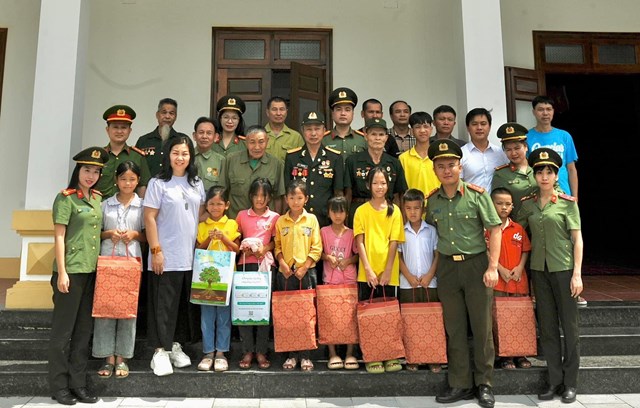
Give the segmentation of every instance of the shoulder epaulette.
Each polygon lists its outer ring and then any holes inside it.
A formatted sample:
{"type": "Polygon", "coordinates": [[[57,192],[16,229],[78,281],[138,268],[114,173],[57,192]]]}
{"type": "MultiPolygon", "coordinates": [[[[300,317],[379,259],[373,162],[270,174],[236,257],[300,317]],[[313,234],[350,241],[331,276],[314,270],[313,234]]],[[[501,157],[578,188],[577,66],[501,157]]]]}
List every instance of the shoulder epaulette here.
{"type": "Polygon", "coordinates": [[[328,130],[324,133],[323,137],[331,134],[332,130],[328,130]]]}
{"type": "Polygon", "coordinates": [[[469,183],[468,186],[471,189],[480,193],[484,193],[485,191],[486,190],[482,187],[474,184],[469,183]]]}
{"type": "Polygon", "coordinates": [[[576,198],[572,196],[563,193],[561,193],[557,195],[559,196],[559,197],[569,201],[576,201],[576,198]]]}
{"type": "Polygon", "coordinates": [[[341,153],[341,152],[337,150],[330,147],[325,147],[325,149],[333,153],[340,155],[341,153]]]}
{"type": "Polygon", "coordinates": [[[62,194],[65,196],[68,196],[74,194],[78,190],[70,188],[68,189],[62,190],[62,194]]]}
{"type": "Polygon", "coordinates": [[[494,169],[495,171],[503,169],[508,167],[511,165],[508,163],[497,167],[494,169]]]}
{"type": "Polygon", "coordinates": [[[355,134],[356,133],[362,136],[365,136],[365,133],[359,130],[355,130],[355,134]]]}
{"type": "Polygon", "coordinates": [[[439,189],[440,188],[434,188],[433,190],[428,193],[426,197],[427,199],[434,195],[439,189]]]}
{"type": "Polygon", "coordinates": [[[101,196],[103,196],[102,192],[101,192],[97,190],[92,190],[92,192],[101,196]]]}
{"type": "Polygon", "coordinates": [[[535,194],[531,194],[529,195],[524,196],[521,198],[521,202],[534,198],[537,195],[535,194]]]}
{"type": "Polygon", "coordinates": [[[246,138],[246,137],[242,135],[239,135],[237,136],[238,138],[239,139],[244,141],[246,138]]]}
{"type": "Polygon", "coordinates": [[[142,156],[146,156],[146,153],[142,150],[134,146],[130,146],[131,149],[138,153],[142,156]]]}
{"type": "Polygon", "coordinates": [[[292,153],[294,153],[299,151],[303,148],[301,147],[297,147],[292,149],[287,150],[287,154],[292,153]]]}

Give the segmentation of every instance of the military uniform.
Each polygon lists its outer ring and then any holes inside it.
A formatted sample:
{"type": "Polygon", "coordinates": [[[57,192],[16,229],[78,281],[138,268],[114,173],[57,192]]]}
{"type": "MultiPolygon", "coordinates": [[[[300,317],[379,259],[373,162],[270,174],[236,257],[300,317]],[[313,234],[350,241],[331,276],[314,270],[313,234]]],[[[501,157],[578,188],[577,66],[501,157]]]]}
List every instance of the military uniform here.
{"type": "Polygon", "coordinates": [[[231,142],[225,147],[222,143],[221,136],[216,137],[213,144],[211,148],[214,152],[226,158],[228,156],[233,153],[242,151],[246,151],[245,137],[240,135],[241,136],[235,136],[231,142]]]}
{"type": "Polygon", "coordinates": [[[110,159],[103,168],[102,175],[95,188],[102,193],[103,199],[106,199],[116,194],[118,191],[116,176],[117,167],[122,163],[126,161],[133,161],[140,169],[140,178],[138,186],[147,186],[150,177],[150,172],[146,160],[144,151],[132,146],[125,145],[124,149],[117,155],[112,152],[110,145],[105,146],[105,150],[109,154],[110,159]]]}
{"type": "MultiPolygon", "coordinates": [[[[426,221],[437,228],[438,236],[438,250],[440,256],[436,274],[438,279],[438,295],[442,303],[445,326],[448,336],[449,372],[448,376],[449,388],[471,390],[475,384],[491,386],[495,354],[492,332],[492,313],[493,289],[484,285],[483,276],[488,269],[487,246],[484,235],[484,229],[499,226],[501,222],[490,197],[483,188],[459,180],[455,195],[449,199],[442,186],[432,191],[427,198],[426,221]],[[472,330],[473,340],[474,368],[471,367],[467,328],[467,315],[472,330]]],[[[456,158],[460,159],[463,155],[460,147],[453,141],[446,140],[437,142],[429,147],[428,156],[433,161],[443,157],[456,158]]]]}
{"type": "MultiPolygon", "coordinates": [[[[140,137],[136,143],[135,147],[143,151],[144,152],[149,170],[152,177],[156,176],[162,170],[163,150],[162,152],[163,142],[159,132],[159,127],[155,127],[157,128],[153,131],[140,137]]],[[[167,140],[177,137],[184,137],[188,139],[193,148],[193,143],[187,135],[177,132],[172,128],[167,140]]]]}
{"type": "MultiPolygon", "coordinates": [[[[224,146],[222,142],[222,136],[218,135],[214,141],[212,148],[216,153],[220,154],[226,158],[231,154],[240,151],[246,151],[245,136],[236,134],[238,130],[237,127],[233,133],[236,133],[227,146],[224,146]]],[[[216,104],[216,109],[218,113],[218,119],[221,123],[221,118],[223,110],[228,110],[236,112],[241,120],[242,116],[246,110],[246,104],[238,95],[225,95],[218,100],[216,104]]]]}
{"type": "Polygon", "coordinates": [[[269,124],[266,124],[265,128],[268,138],[268,143],[266,151],[280,160],[284,162],[288,151],[305,145],[304,140],[300,133],[290,128],[285,123],[278,136],[274,133],[269,124]]]}
{"type": "Polygon", "coordinates": [[[366,141],[364,138],[364,133],[358,130],[350,129],[350,133],[343,137],[338,136],[335,128],[326,132],[322,140],[322,144],[326,147],[341,152],[344,163],[349,156],[366,150],[367,146],[366,141]]]}
{"type": "Polygon", "coordinates": [[[199,176],[203,181],[205,192],[209,190],[212,186],[224,184],[224,167],[226,159],[223,155],[217,153],[212,149],[211,149],[204,153],[196,152],[195,161],[199,176]]]}

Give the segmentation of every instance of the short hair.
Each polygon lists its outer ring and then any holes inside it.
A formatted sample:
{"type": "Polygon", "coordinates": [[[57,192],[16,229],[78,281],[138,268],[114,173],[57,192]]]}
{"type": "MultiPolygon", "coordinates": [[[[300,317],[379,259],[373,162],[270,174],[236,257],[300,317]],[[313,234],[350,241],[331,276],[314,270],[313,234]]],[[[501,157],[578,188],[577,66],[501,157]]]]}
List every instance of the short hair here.
{"type": "Polygon", "coordinates": [[[433,110],[433,117],[435,120],[436,115],[442,113],[451,113],[455,116],[457,116],[457,114],[454,108],[448,105],[440,105],[433,110]]]}
{"type": "Polygon", "coordinates": [[[409,124],[412,128],[414,125],[421,124],[427,124],[431,125],[433,121],[432,117],[429,113],[421,111],[420,112],[416,112],[411,114],[409,118],[409,124]]]}
{"type": "Polygon", "coordinates": [[[248,196],[250,202],[262,189],[264,195],[270,198],[272,197],[273,189],[272,185],[269,179],[265,178],[258,178],[252,181],[250,186],[248,196]]]}
{"type": "Polygon", "coordinates": [[[382,107],[383,106],[381,102],[377,99],[373,98],[369,98],[362,103],[362,110],[365,111],[366,111],[368,105],[371,104],[378,104],[382,107]]]}
{"type": "Polygon", "coordinates": [[[395,100],[389,107],[389,114],[392,115],[394,106],[399,103],[403,103],[407,105],[409,109],[410,114],[412,110],[411,106],[405,101],[403,100],[395,100]]]}
{"type": "Polygon", "coordinates": [[[535,109],[538,104],[542,103],[551,105],[553,108],[554,104],[554,101],[550,98],[548,96],[542,95],[537,95],[532,101],[532,107],[535,109]]]}
{"type": "Polygon", "coordinates": [[[343,196],[337,196],[330,198],[327,203],[327,205],[328,211],[337,212],[347,212],[348,204],[346,198],[343,196]]]}
{"type": "Polygon", "coordinates": [[[413,188],[411,188],[406,191],[403,196],[403,202],[408,202],[419,201],[423,203],[424,206],[425,197],[424,194],[421,190],[413,188]]]}
{"type": "Polygon", "coordinates": [[[270,98],[267,103],[267,109],[269,109],[270,108],[272,103],[275,102],[281,102],[285,103],[285,108],[286,106],[288,110],[288,104],[286,100],[282,97],[278,96],[274,96],[270,98]]]}
{"type": "Polygon", "coordinates": [[[164,98],[160,100],[158,104],[158,112],[161,110],[163,105],[168,104],[173,105],[176,109],[177,111],[178,105],[178,104],[176,100],[171,98],[164,98]]]}
{"type": "Polygon", "coordinates": [[[246,129],[246,133],[245,137],[247,137],[256,133],[260,133],[261,132],[266,134],[267,132],[265,128],[263,126],[259,125],[251,125],[246,129]]]}
{"type": "Polygon", "coordinates": [[[492,190],[490,194],[491,198],[493,198],[498,194],[507,194],[513,198],[513,195],[510,190],[504,187],[496,187],[496,188],[492,190]]]}
{"type": "Polygon", "coordinates": [[[210,187],[206,194],[205,203],[205,205],[211,199],[217,196],[221,196],[219,197],[226,203],[229,199],[229,192],[227,188],[223,186],[219,185],[215,185],[211,187],[210,187]]]}
{"type": "Polygon", "coordinates": [[[194,125],[194,132],[197,132],[198,127],[203,123],[209,123],[213,125],[216,133],[220,133],[220,127],[219,123],[216,119],[204,116],[200,116],[196,121],[194,125]]]}
{"type": "Polygon", "coordinates": [[[307,195],[307,187],[306,182],[303,181],[299,179],[295,179],[297,180],[294,180],[287,186],[286,191],[286,195],[294,194],[296,190],[300,190],[306,197],[307,195]]]}
{"type": "Polygon", "coordinates": [[[468,112],[465,119],[466,125],[468,127],[470,123],[473,118],[477,116],[486,116],[486,117],[490,126],[492,122],[492,119],[490,111],[484,108],[474,108],[468,112]]]}

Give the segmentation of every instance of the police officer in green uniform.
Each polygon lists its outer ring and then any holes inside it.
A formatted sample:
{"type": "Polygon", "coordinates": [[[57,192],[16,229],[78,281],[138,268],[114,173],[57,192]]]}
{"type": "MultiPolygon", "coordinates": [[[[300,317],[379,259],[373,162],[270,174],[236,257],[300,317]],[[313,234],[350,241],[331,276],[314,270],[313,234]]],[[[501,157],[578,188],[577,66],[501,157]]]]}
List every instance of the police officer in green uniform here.
{"type": "Polygon", "coordinates": [[[493,288],[498,281],[497,268],[501,243],[500,219],[489,195],[483,188],[460,181],[462,150],[455,142],[447,139],[437,141],[429,146],[428,152],[441,186],[430,193],[427,200],[426,221],[437,228],[439,260],[436,273],[438,278],[438,295],[442,303],[445,327],[448,337],[448,389],[436,397],[436,402],[449,403],[474,397],[476,386],[479,405],[486,408],[494,407],[495,401],[492,390],[492,379],[495,354],[492,332],[492,316],[493,288]],[[469,324],[473,337],[473,367],[471,363],[467,330],[469,324]],[[490,234],[487,257],[487,245],[484,234],[485,228],[490,234]]]}
{"type": "Polygon", "coordinates": [[[130,107],[126,105],[116,105],[109,108],[104,112],[103,117],[107,124],[106,131],[110,141],[105,150],[109,153],[110,159],[105,165],[102,170],[102,175],[95,187],[96,190],[100,191],[104,199],[111,197],[118,191],[117,186],[115,172],[120,163],[127,161],[131,161],[135,163],[139,166],[141,172],[140,179],[137,190],[138,195],[143,198],[150,175],[144,152],[136,147],[130,146],[126,143],[132,130],[131,125],[136,116],[136,112],[130,107]]]}
{"type": "Polygon", "coordinates": [[[268,122],[265,126],[269,140],[267,148],[267,152],[284,162],[288,151],[295,148],[304,146],[305,143],[300,133],[295,130],[288,127],[285,122],[288,112],[287,103],[282,97],[274,96],[268,100],[266,111],[268,122]]]}
{"type": "Polygon", "coordinates": [[[282,213],[283,197],[285,193],[284,172],[284,164],[275,157],[266,152],[267,140],[266,130],[261,126],[255,125],[247,128],[246,143],[247,149],[230,154],[226,160],[224,172],[224,185],[228,188],[230,205],[227,214],[229,218],[234,219],[240,210],[251,208],[252,204],[249,197],[249,190],[253,181],[258,178],[265,178],[269,180],[273,189],[273,195],[269,206],[274,212],[282,213]]]}
{"type": "Polygon", "coordinates": [[[327,202],[331,197],[344,194],[344,165],[339,152],[328,147],[323,147],[321,142],[325,131],[325,122],[324,115],[317,111],[305,112],[302,124],[302,129],[305,141],[305,146],[289,150],[285,159],[285,185],[287,186],[294,180],[301,180],[306,183],[309,198],[305,206],[306,210],[316,216],[321,227],[331,224],[328,215],[327,202]]]}
{"type": "Polygon", "coordinates": [[[171,98],[164,98],[159,101],[156,117],[158,125],[153,131],[140,137],[135,146],[145,152],[148,167],[152,177],[157,175],[161,171],[163,151],[162,147],[167,140],[177,137],[182,136],[186,137],[193,147],[193,144],[186,134],[180,133],[174,130],[173,126],[177,118],[177,111],[178,105],[177,101],[171,98]]]}
{"type": "Polygon", "coordinates": [[[333,90],[329,96],[328,101],[331,111],[332,119],[335,124],[335,128],[326,132],[321,142],[325,146],[341,152],[344,162],[351,155],[362,151],[366,149],[366,143],[363,132],[351,128],[354,116],[354,109],[357,104],[358,98],[354,91],[348,88],[343,87],[333,90]]]}
{"type": "Polygon", "coordinates": [[[87,389],[86,373],[93,323],[92,310],[97,262],[100,249],[100,236],[102,225],[101,194],[92,188],[99,179],[103,165],[109,161],[109,154],[101,147],[91,147],[82,151],[73,157],[76,165],[67,188],[57,195],[53,203],[54,245],[55,256],[51,281],[54,307],[48,351],[49,385],[52,398],[65,405],[72,405],[77,402],[96,403],[98,398],[87,389]]]}
{"type": "Polygon", "coordinates": [[[496,188],[503,187],[510,191],[513,198],[513,209],[510,217],[515,220],[518,211],[521,206],[521,199],[533,193],[537,188],[533,170],[529,165],[527,159],[528,146],[527,143],[527,134],[528,130],[523,126],[514,122],[509,122],[502,125],[497,131],[497,137],[501,139],[502,147],[506,154],[510,162],[506,164],[495,168],[495,170],[492,181],[492,190],[496,188]]]}
{"type": "Polygon", "coordinates": [[[389,173],[390,177],[388,188],[388,195],[399,207],[401,195],[408,189],[403,169],[399,160],[383,151],[388,136],[386,120],[377,118],[375,119],[367,119],[365,123],[367,149],[349,156],[345,164],[345,178],[344,182],[347,200],[350,204],[349,210],[348,225],[352,226],[356,209],[372,197],[366,183],[369,170],[377,166],[383,167],[389,173]]]}
{"type": "Polygon", "coordinates": [[[245,142],[244,129],[245,124],[242,116],[246,109],[245,103],[239,96],[233,95],[226,95],[219,99],[216,105],[217,117],[220,127],[219,135],[215,140],[212,148],[216,152],[226,157],[232,153],[246,150],[245,142]]]}
{"type": "Polygon", "coordinates": [[[531,152],[529,159],[539,189],[535,194],[524,199],[516,221],[530,230],[532,245],[530,259],[530,268],[536,300],[536,307],[541,343],[547,364],[548,384],[544,391],[537,396],[541,400],[551,400],[556,395],[561,395],[564,403],[574,402],[576,398],[580,355],[577,299],[583,288],[581,273],[583,253],[580,213],[575,197],[562,193],[556,185],[559,170],[562,165],[562,157],[551,148],[540,148],[531,152]],[[562,338],[560,332],[562,326],[562,338]]]}
{"type": "Polygon", "coordinates": [[[198,175],[203,181],[205,191],[207,191],[213,186],[222,184],[224,179],[223,175],[225,160],[224,156],[215,152],[212,148],[215,140],[219,135],[217,129],[217,125],[213,119],[204,116],[197,119],[195,123],[193,137],[196,144],[195,155],[195,163],[198,170],[198,175]]]}

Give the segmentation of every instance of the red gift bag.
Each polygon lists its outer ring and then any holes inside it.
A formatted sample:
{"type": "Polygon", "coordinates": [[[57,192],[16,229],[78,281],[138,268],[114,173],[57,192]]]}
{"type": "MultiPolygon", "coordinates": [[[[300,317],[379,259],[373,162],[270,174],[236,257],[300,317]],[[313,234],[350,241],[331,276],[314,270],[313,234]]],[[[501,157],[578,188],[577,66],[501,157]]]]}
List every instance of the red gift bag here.
{"type": "Polygon", "coordinates": [[[433,364],[438,363],[442,364],[447,363],[447,348],[442,306],[441,302],[429,302],[425,303],[403,303],[401,307],[403,342],[405,350],[405,356],[407,364],[433,364]]]}
{"type": "Polygon", "coordinates": [[[338,285],[320,285],[316,287],[317,299],[317,310],[319,341],[320,344],[354,344],[358,343],[358,325],[357,318],[358,288],[358,284],[340,284],[338,285]]]}
{"type": "Polygon", "coordinates": [[[496,356],[505,357],[534,356],[537,355],[537,344],[536,323],[532,299],[528,296],[523,296],[519,297],[494,297],[493,314],[493,331],[496,356]]]}
{"type": "Polygon", "coordinates": [[[359,336],[359,342],[363,355],[364,362],[370,362],[385,361],[405,357],[405,352],[402,340],[402,320],[400,312],[399,301],[395,298],[377,298],[367,301],[359,302],[357,306],[357,313],[359,336]]]}
{"type": "Polygon", "coordinates": [[[99,256],[98,258],[92,316],[96,318],[128,319],[137,317],[138,301],[142,269],[141,258],[126,256],[99,256]]]}
{"type": "Polygon", "coordinates": [[[282,352],[308,350],[317,349],[316,328],[316,309],[314,300],[316,291],[312,289],[294,290],[277,291],[272,293],[272,312],[274,336],[274,348],[276,352],[282,352]]]}

